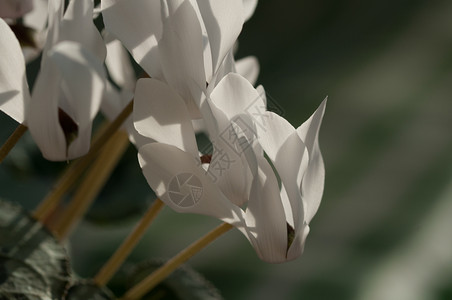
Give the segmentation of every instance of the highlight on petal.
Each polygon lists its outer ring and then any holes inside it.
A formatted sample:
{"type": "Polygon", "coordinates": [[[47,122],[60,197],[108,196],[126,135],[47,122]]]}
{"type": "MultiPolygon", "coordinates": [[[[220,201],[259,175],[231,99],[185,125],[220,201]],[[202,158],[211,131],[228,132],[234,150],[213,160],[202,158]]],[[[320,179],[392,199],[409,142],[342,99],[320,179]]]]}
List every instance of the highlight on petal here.
{"type": "Polygon", "coordinates": [[[99,32],[93,22],[93,0],[77,0],[75,1],[70,1],[63,18],[59,35],[58,41],[71,41],[79,43],[87,50],[98,57],[99,60],[104,61],[106,54],[105,44],[99,32]]]}
{"type": "Polygon", "coordinates": [[[66,160],[67,156],[67,146],[65,134],[59,122],[58,103],[60,92],[61,74],[55,62],[51,59],[47,59],[46,63],[42,67],[39,75],[36,81],[33,92],[33,97],[27,110],[27,123],[30,132],[35,142],[40,149],[44,157],[49,160],[59,161],[66,160]]]}
{"type": "Polygon", "coordinates": [[[168,1],[168,16],[164,21],[162,38],[159,42],[158,46],[163,73],[167,83],[177,91],[185,102],[190,112],[192,118],[200,118],[199,107],[201,98],[206,85],[206,77],[204,69],[203,46],[203,39],[201,27],[198,17],[195,10],[190,1],[183,1],[180,5],[176,5],[173,1],[168,1]]]}
{"type": "Polygon", "coordinates": [[[105,86],[105,76],[102,64],[96,57],[76,43],[67,41],[58,44],[53,50],[48,53],[48,57],[37,80],[30,105],[27,114],[31,134],[41,150],[44,157],[50,160],[63,160],[72,159],[86,154],[89,149],[92,122],[99,109],[105,86]]]}
{"type": "Polygon", "coordinates": [[[265,112],[265,105],[258,92],[250,83],[250,82],[240,75],[235,73],[229,73],[220,81],[210,95],[213,103],[230,119],[239,114],[248,113],[254,117],[258,117],[265,112]]]}
{"type": "Polygon", "coordinates": [[[25,121],[24,112],[24,108],[28,103],[30,98],[28,85],[26,77],[25,67],[25,63],[18,40],[6,22],[0,18],[0,95],[0,110],[7,114],[17,122],[22,123],[25,121]]]}
{"type": "Polygon", "coordinates": [[[113,80],[121,89],[125,89],[131,91],[135,90],[136,78],[135,72],[130,61],[129,56],[126,50],[120,41],[114,38],[113,35],[106,32],[104,37],[107,49],[107,53],[105,61],[109,74],[113,80]]]}
{"type": "Polygon", "coordinates": [[[150,78],[143,78],[138,80],[135,93],[134,110],[133,114],[135,127],[140,134],[161,143],[173,145],[186,152],[190,153],[194,158],[198,158],[198,150],[192,125],[190,116],[184,102],[176,92],[166,84],[158,80],[150,78]]]}
{"type": "MultiPolygon", "coordinates": [[[[221,64],[227,54],[231,49],[241,31],[244,22],[243,15],[243,7],[242,0],[231,0],[225,1],[207,0],[198,0],[198,5],[207,31],[212,57],[212,74],[214,74],[221,64]]],[[[210,77],[206,79],[210,82],[210,77]]]]}
{"type": "Polygon", "coordinates": [[[264,157],[258,157],[258,161],[259,168],[257,176],[255,176],[252,188],[251,187],[250,197],[246,211],[246,221],[248,237],[260,258],[266,262],[275,263],[285,262],[288,243],[287,224],[283,206],[280,197],[278,183],[275,175],[271,167],[267,162],[264,157]]]}
{"type": "Polygon", "coordinates": [[[303,178],[302,184],[300,188],[305,204],[305,218],[308,225],[317,211],[320,204],[324,189],[325,169],[323,160],[318,141],[318,136],[326,105],[327,99],[325,99],[311,117],[297,129],[297,133],[306,145],[309,155],[309,164],[303,178]]]}
{"type": "Polygon", "coordinates": [[[161,1],[137,0],[102,0],[101,4],[103,20],[107,31],[120,40],[129,51],[138,64],[152,77],[161,78],[161,71],[160,60],[157,48],[157,41],[160,40],[162,33],[161,1]]]}
{"type": "Polygon", "coordinates": [[[195,160],[192,155],[185,152],[174,146],[165,144],[155,143],[151,143],[140,148],[138,156],[140,165],[143,171],[144,176],[151,187],[162,201],[177,212],[202,214],[215,217],[229,223],[235,225],[243,221],[243,212],[226,198],[209,178],[205,174],[200,162],[195,160]]]}

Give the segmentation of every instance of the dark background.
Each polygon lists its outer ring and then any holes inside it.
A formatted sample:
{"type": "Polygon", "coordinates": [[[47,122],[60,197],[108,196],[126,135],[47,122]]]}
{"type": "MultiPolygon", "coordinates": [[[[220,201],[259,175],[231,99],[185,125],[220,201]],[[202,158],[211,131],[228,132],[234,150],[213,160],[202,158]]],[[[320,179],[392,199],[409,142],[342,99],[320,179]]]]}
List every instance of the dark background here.
{"type": "MultiPolygon", "coordinates": [[[[191,260],[189,264],[202,273],[218,287],[226,299],[319,299],[393,299],[397,300],[452,299],[452,289],[452,166],[452,1],[368,1],[336,0],[268,1],[261,0],[252,19],[246,23],[239,39],[238,57],[254,55],[259,59],[261,71],[258,83],[264,85],[271,103],[296,127],[305,121],[327,95],[329,99],[320,135],[320,142],[327,170],[325,194],[320,208],[312,223],[304,254],[296,261],[280,265],[271,265],[260,261],[247,241],[238,231],[233,230],[191,260]]],[[[131,147],[85,222],[75,232],[70,243],[74,268],[83,276],[92,276],[132,228],[138,215],[152,196],[136,165],[136,151],[131,147]]],[[[50,163],[43,160],[28,135],[0,167],[0,196],[21,203],[32,209],[46,193],[65,163],[50,163]]],[[[129,261],[140,261],[150,257],[169,257],[220,222],[207,217],[177,214],[166,208],[157,219],[129,261]]],[[[16,125],[2,114],[0,137],[3,142],[16,125]]]]}

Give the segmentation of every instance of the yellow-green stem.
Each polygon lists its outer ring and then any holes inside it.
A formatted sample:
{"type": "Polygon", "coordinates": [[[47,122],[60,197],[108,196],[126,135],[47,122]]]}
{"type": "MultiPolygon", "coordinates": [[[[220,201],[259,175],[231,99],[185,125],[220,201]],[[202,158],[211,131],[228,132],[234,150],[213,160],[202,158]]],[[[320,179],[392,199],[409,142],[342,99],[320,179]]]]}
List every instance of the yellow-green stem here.
{"type": "Polygon", "coordinates": [[[140,282],[128,291],[126,293],[120,300],[132,300],[139,299],[151,290],[173,272],[174,270],[217,238],[232,228],[233,226],[227,223],[223,223],[213,230],[198,240],[182,251],[158,269],[140,282]]]}
{"type": "Polygon", "coordinates": [[[104,145],[121,126],[131,113],[133,109],[133,99],[115,119],[92,144],[89,153],[73,162],[66,170],[57,182],[55,186],[40,204],[33,214],[34,218],[40,222],[44,222],[46,218],[50,215],[57,206],[60,201],[62,196],[68,191],[96,156],[104,145]]]}
{"type": "Polygon", "coordinates": [[[163,207],[164,205],[160,199],[156,199],[154,202],[140,221],[122,244],[105,264],[102,268],[94,278],[94,282],[99,286],[105,286],[112,277],[123,263],[130,253],[135,247],[142,237],[151,223],[163,207]]]}
{"type": "Polygon", "coordinates": [[[64,240],[69,234],[83,216],[103,187],[122,156],[127,148],[129,142],[127,134],[121,131],[117,131],[112,138],[107,143],[97,158],[84,177],[81,183],[67,207],[59,217],[55,224],[51,228],[60,240],[64,240]]]}
{"type": "Polygon", "coordinates": [[[21,124],[20,124],[10,136],[5,143],[1,146],[0,151],[0,163],[4,160],[12,149],[17,143],[27,130],[28,129],[25,125],[21,124]]]}

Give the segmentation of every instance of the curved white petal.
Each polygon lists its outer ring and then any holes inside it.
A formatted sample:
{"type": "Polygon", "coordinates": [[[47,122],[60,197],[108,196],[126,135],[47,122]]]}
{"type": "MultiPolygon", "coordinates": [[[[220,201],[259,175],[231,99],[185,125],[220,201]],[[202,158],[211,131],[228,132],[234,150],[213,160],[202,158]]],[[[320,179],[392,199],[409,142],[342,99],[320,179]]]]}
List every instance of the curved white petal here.
{"type": "Polygon", "coordinates": [[[309,155],[309,164],[303,178],[302,184],[300,188],[302,194],[305,202],[305,214],[306,222],[309,224],[311,220],[317,211],[320,204],[324,189],[325,171],[324,164],[318,141],[318,135],[325,109],[327,99],[325,99],[311,117],[298,128],[297,129],[297,133],[306,145],[309,155]]]}
{"type": "Polygon", "coordinates": [[[161,38],[162,32],[162,28],[161,5],[160,1],[138,0],[102,0],[101,4],[103,19],[106,29],[120,40],[130,52],[139,65],[152,77],[161,78],[161,71],[160,60],[157,48],[157,41],[161,38]]]}
{"type": "Polygon", "coordinates": [[[258,92],[250,83],[250,82],[240,75],[233,73],[229,73],[220,81],[210,95],[213,103],[230,119],[239,114],[246,113],[250,114],[254,118],[260,118],[265,111],[265,105],[258,92]]]}
{"type": "Polygon", "coordinates": [[[27,123],[30,132],[35,142],[38,146],[46,159],[57,161],[62,160],[66,160],[67,154],[66,139],[63,131],[59,123],[58,114],[58,102],[60,95],[61,74],[55,62],[51,59],[47,59],[45,64],[41,68],[40,73],[36,81],[33,92],[33,97],[27,110],[27,123]]]}
{"type": "Polygon", "coordinates": [[[136,78],[135,73],[132,66],[130,62],[129,56],[127,52],[121,42],[113,37],[113,35],[107,32],[105,35],[105,39],[107,50],[107,55],[105,61],[107,67],[110,75],[113,80],[121,89],[125,89],[131,91],[135,90],[136,78]]]}
{"type": "Polygon", "coordinates": [[[245,21],[249,20],[252,16],[253,15],[257,5],[258,1],[256,0],[243,0],[243,5],[244,15],[245,21]]]}
{"type": "Polygon", "coordinates": [[[84,155],[89,150],[92,122],[98,111],[100,106],[105,86],[105,76],[102,64],[96,57],[76,43],[67,41],[58,44],[50,52],[37,81],[28,113],[30,131],[35,141],[41,149],[44,157],[50,160],[63,160],[72,159],[84,155]],[[75,121],[78,127],[77,137],[66,146],[66,140],[58,118],[58,107],[64,108],[65,112],[75,121]]]}
{"type": "MultiPolygon", "coordinates": [[[[244,20],[243,17],[243,7],[242,0],[230,0],[226,1],[208,0],[198,0],[198,4],[208,35],[212,56],[212,73],[214,74],[221,64],[226,55],[232,48],[242,28],[244,20]]],[[[211,81],[208,77],[206,81],[211,81]]]]}
{"type": "Polygon", "coordinates": [[[282,198],[286,208],[286,214],[289,224],[293,226],[296,235],[301,234],[305,216],[305,197],[303,197],[299,187],[301,180],[307,169],[309,160],[309,156],[305,145],[298,135],[295,129],[283,118],[272,112],[265,112],[267,122],[264,128],[258,127],[258,139],[263,149],[272,162],[281,180],[283,188],[282,198]]]}
{"type": "Polygon", "coordinates": [[[283,206],[280,199],[278,183],[275,175],[271,167],[263,157],[258,158],[259,170],[257,176],[255,176],[246,212],[246,223],[248,228],[249,238],[258,255],[263,260],[272,263],[278,263],[286,261],[287,245],[287,225],[283,206]]]}
{"type": "Polygon", "coordinates": [[[286,120],[280,116],[272,112],[267,111],[258,116],[256,113],[255,117],[256,123],[262,124],[262,126],[257,126],[259,142],[268,156],[273,162],[277,159],[278,152],[290,136],[295,132],[295,128],[286,120]]]}
{"type": "MultiPolygon", "coordinates": [[[[217,184],[228,199],[236,205],[241,206],[247,202],[252,180],[251,168],[248,165],[248,160],[246,156],[247,152],[253,150],[252,145],[254,137],[254,129],[251,120],[247,120],[246,115],[227,124],[227,126],[221,125],[219,135],[215,137],[211,137],[213,148],[213,152],[212,159],[209,166],[208,173],[212,180],[217,184]]],[[[217,119],[221,112],[213,107],[217,119]]]]}
{"type": "Polygon", "coordinates": [[[175,146],[199,159],[197,146],[194,131],[188,111],[183,101],[177,93],[166,84],[158,80],[150,78],[143,78],[138,80],[135,93],[134,110],[133,114],[135,127],[139,133],[160,143],[170,144],[175,146]]]}
{"type": "Polygon", "coordinates": [[[29,12],[33,9],[33,0],[4,0],[0,1],[0,18],[9,18],[14,19],[22,17],[24,15],[29,12]]]}
{"type": "Polygon", "coordinates": [[[206,85],[206,78],[204,69],[203,46],[203,40],[201,28],[198,17],[194,8],[188,0],[177,6],[171,0],[168,4],[168,16],[164,21],[162,38],[159,42],[158,47],[164,76],[169,85],[176,89],[185,102],[193,118],[200,118],[199,111],[200,100],[206,85]]]}
{"type": "Polygon", "coordinates": [[[71,41],[79,43],[87,50],[98,57],[99,60],[104,61],[106,54],[105,44],[99,32],[93,22],[93,0],[77,0],[75,1],[70,1],[62,21],[58,41],[71,41]]]}
{"type": "Polygon", "coordinates": [[[23,123],[25,119],[24,114],[24,110],[30,98],[28,85],[26,77],[24,57],[23,57],[19,43],[13,32],[3,19],[0,18],[0,94],[0,110],[4,112],[19,123],[23,123]]]}
{"type": "Polygon", "coordinates": [[[243,215],[241,209],[229,202],[215,185],[205,174],[205,172],[201,165],[189,154],[172,145],[156,143],[151,143],[140,148],[138,156],[140,165],[146,178],[148,183],[162,201],[177,212],[202,214],[212,216],[234,225],[242,222],[243,215]]]}
{"type": "Polygon", "coordinates": [[[284,189],[287,194],[287,198],[285,202],[290,204],[290,210],[286,210],[286,218],[289,224],[293,226],[295,238],[302,234],[302,227],[304,223],[305,214],[304,211],[305,203],[299,188],[299,174],[304,174],[307,167],[309,158],[304,144],[298,136],[295,130],[287,139],[280,148],[273,163],[275,168],[277,171],[284,189]],[[291,223],[291,218],[294,222],[291,223]]]}
{"type": "Polygon", "coordinates": [[[253,86],[256,82],[258,77],[260,68],[259,65],[257,58],[253,56],[249,56],[236,61],[235,66],[237,74],[238,73],[248,80],[253,86]]]}

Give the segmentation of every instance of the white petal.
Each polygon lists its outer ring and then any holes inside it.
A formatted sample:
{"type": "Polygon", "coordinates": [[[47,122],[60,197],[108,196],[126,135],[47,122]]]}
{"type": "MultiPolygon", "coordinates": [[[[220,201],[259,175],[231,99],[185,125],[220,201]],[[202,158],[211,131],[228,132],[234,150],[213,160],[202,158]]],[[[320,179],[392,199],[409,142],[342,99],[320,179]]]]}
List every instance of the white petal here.
{"type": "Polygon", "coordinates": [[[323,159],[320,150],[318,142],[318,134],[324,113],[327,99],[325,99],[313,115],[297,129],[298,134],[305,143],[309,154],[309,164],[303,179],[301,189],[305,203],[305,214],[306,222],[309,223],[317,211],[320,204],[323,193],[324,187],[325,171],[323,159]]]}
{"type": "Polygon", "coordinates": [[[58,112],[58,102],[60,95],[61,74],[55,62],[51,59],[47,59],[45,64],[41,68],[40,73],[36,81],[33,92],[33,97],[27,110],[27,123],[30,132],[35,142],[38,146],[46,159],[57,161],[66,160],[67,154],[66,141],[64,133],[59,123],[58,112]]]}
{"type": "Polygon", "coordinates": [[[249,56],[238,60],[235,64],[236,69],[237,73],[238,73],[244,77],[253,85],[256,83],[259,73],[259,64],[255,56],[249,56]]]}
{"type": "Polygon", "coordinates": [[[265,107],[267,107],[267,102],[266,93],[264,87],[261,85],[260,85],[256,87],[256,89],[261,97],[264,103],[265,107]]]}
{"type": "Polygon", "coordinates": [[[271,167],[262,156],[259,160],[259,174],[255,178],[250,194],[250,198],[246,212],[246,221],[249,232],[249,238],[260,258],[265,261],[272,263],[278,263],[286,261],[287,243],[287,225],[283,206],[280,199],[278,183],[271,167]]]}
{"type": "Polygon", "coordinates": [[[203,55],[203,38],[200,24],[194,8],[189,1],[185,1],[178,6],[173,6],[173,1],[168,1],[169,16],[164,20],[163,34],[158,46],[164,76],[169,85],[176,89],[185,102],[193,118],[199,118],[199,110],[200,100],[206,85],[206,78],[204,70],[203,55]]]}
{"type": "Polygon", "coordinates": [[[43,31],[45,28],[47,22],[48,12],[48,1],[44,0],[34,0],[33,3],[33,10],[26,14],[23,18],[24,23],[25,25],[34,29],[38,31],[43,31]]]}
{"type": "Polygon", "coordinates": [[[133,115],[134,119],[135,127],[139,133],[160,143],[170,144],[175,146],[199,159],[195,136],[188,111],[183,101],[177,93],[166,84],[155,79],[149,78],[143,78],[138,81],[135,94],[134,111],[133,115]]]}
{"type": "Polygon", "coordinates": [[[212,55],[212,62],[213,72],[214,74],[219,67],[227,53],[231,50],[242,28],[244,20],[243,17],[243,5],[241,0],[230,0],[226,1],[208,0],[198,0],[198,5],[207,31],[212,55]]]}
{"type": "Polygon", "coordinates": [[[258,2],[257,0],[243,0],[243,5],[245,21],[249,20],[254,13],[255,10],[258,2]]]}
{"type": "MultiPolygon", "coordinates": [[[[228,199],[236,205],[241,206],[247,202],[250,188],[251,188],[252,178],[251,169],[248,165],[248,160],[246,153],[250,151],[252,153],[252,143],[255,130],[252,127],[252,122],[246,119],[246,115],[241,118],[231,123],[226,127],[222,126],[219,136],[212,138],[213,154],[211,162],[209,166],[208,173],[212,180],[217,184],[228,199]]],[[[215,112],[216,116],[220,112],[215,112]]]]}
{"type": "Polygon", "coordinates": [[[64,5],[63,1],[57,0],[48,0],[48,27],[46,40],[45,45],[43,51],[43,57],[41,63],[41,68],[43,65],[47,56],[44,54],[48,51],[57,43],[60,35],[60,25],[63,17],[64,5]]]}
{"type": "Polygon", "coordinates": [[[210,81],[207,89],[207,93],[210,94],[217,85],[227,74],[232,72],[236,74],[236,68],[232,50],[230,51],[229,51],[222,63],[210,81]]]}
{"type": "Polygon", "coordinates": [[[99,32],[93,22],[93,0],[78,0],[76,1],[71,1],[68,6],[61,25],[60,35],[58,41],[71,41],[79,43],[87,50],[97,56],[99,60],[104,61],[106,54],[106,49],[102,38],[99,32]]]}
{"type": "Polygon", "coordinates": [[[105,40],[107,49],[107,55],[105,61],[107,67],[110,75],[113,80],[121,89],[125,89],[131,91],[135,90],[136,78],[135,73],[132,66],[130,62],[129,56],[127,52],[119,40],[114,39],[113,35],[106,32],[105,36],[105,40]]]}
{"type": "Polygon", "coordinates": [[[303,201],[302,194],[299,187],[302,177],[307,169],[309,156],[305,145],[298,135],[295,129],[283,118],[271,112],[266,112],[265,115],[268,116],[265,128],[258,128],[258,139],[264,150],[272,162],[279,175],[284,188],[283,190],[287,193],[287,198],[283,197],[284,203],[290,202],[291,211],[286,210],[287,220],[294,226],[295,234],[300,234],[301,229],[305,216],[304,210],[305,204],[303,201]]]}
{"type": "Polygon", "coordinates": [[[265,111],[265,106],[262,99],[259,94],[250,83],[250,82],[238,74],[230,73],[221,80],[210,95],[212,101],[219,109],[225,113],[228,119],[232,119],[236,115],[244,113],[248,113],[256,118],[260,117],[265,111]]]}
{"type": "Polygon", "coordinates": [[[287,138],[287,139],[280,148],[273,163],[275,168],[277,171],[284,189],[287,194],[287,199],[290,204],[290,210],[286,210],[286,218],[289,222],[292,218],[293,222],[293,228],[295,231],[295,238],[302,233],[302,227],[304,223],[305,214],[304,211],[304,204],[302,195],[299,189],[299,174],[304,174],[307,167],[309,158],[304,144],[295,131],[287,138]]]}
{"type": "Polygon", "coordinates": [[[272,112],[267,111],[259,115],[254,115],[257,124],[262,124],[262,126],[257,126],[258,134],[259,141],[269,158],[273,161],[277,159],[278,152],[289,137],[291,135],[295,132],[295,128],[286,120],[278,115],[272,112]]]}
{"type": "Polygon", "coordinates": [[[9,18],[14,19],[22,17],[24,15],[29,12],[33,9],[33,1],[31,0],[3,0],[1,1],[0,2],[0,18],[9,18]]]}
{"type": "Polygon", "coordinates": [[[302,228],[299,234],[296,235],[287,253],[287,261],[293,260],[299,257],[303,252],[306,239],[308,234],[310,230],[309,225],[306,224],[308,223],[304,223],[302,228]]]}
{"type": "Polygon", "coordinates": [[[84,155],[89,150],[92,122],[99,109],[105,86],[105,76],[102,64],[97,58],[74,42],[62,42],[55,46],[53,50],[48,53],[48,57],[36,84],[27,118],[30,118],[29,125],[32,135],[45,157],[50,160],[63,160],[72,159],[84,155]],[[78,136],[72,141],[67,149],[63,131],[58,120],[58,107],[63,107],[78,125],[78,136]]]}
{"type": "Polygon", "coordinates": [[[228,201],[211,180],[205,174],[204,170],[198,162],[189,154],[176,147],[169,145],[157,143],[151,143],[140,148],[138,157],[140,165],[148,182],[151,187],[162,201],[177,212],[204,214],[218,218],[229,223],[236,224],[243,217],[240,209],[228,201]]]}
{"type": "Polygon", "coordinates": [[[139,65],[152,77],[161,78],[161,72],[160,61],[157,48],[157,41],[161,38],[162,30],[162,22],[160,1],[138,0],[131,1],[129,0],[102,0],[101,3],[103,19],[106,29],[120,40],[130,52],[139,65]]]}
{"type": "Polygon", "coordinates": [[[4,112],[19,123],[24,123],[24,108],[29,102],[30,95],[26,77],[24,57],[23,57],[19,43],[13,32],[3,19],[0,19],[0,95],[0,110],[4,112]]]}
{"type": "Polygon", "coordinates": [[[103,99],[102,100],[100,109],[102,113],[106,116],[109,121],[114,120],[118,114],[119,114],[122,108],[122,102],[120,94],[112,84],[108,81],[106,83],[106,88],[103,99]]]}

